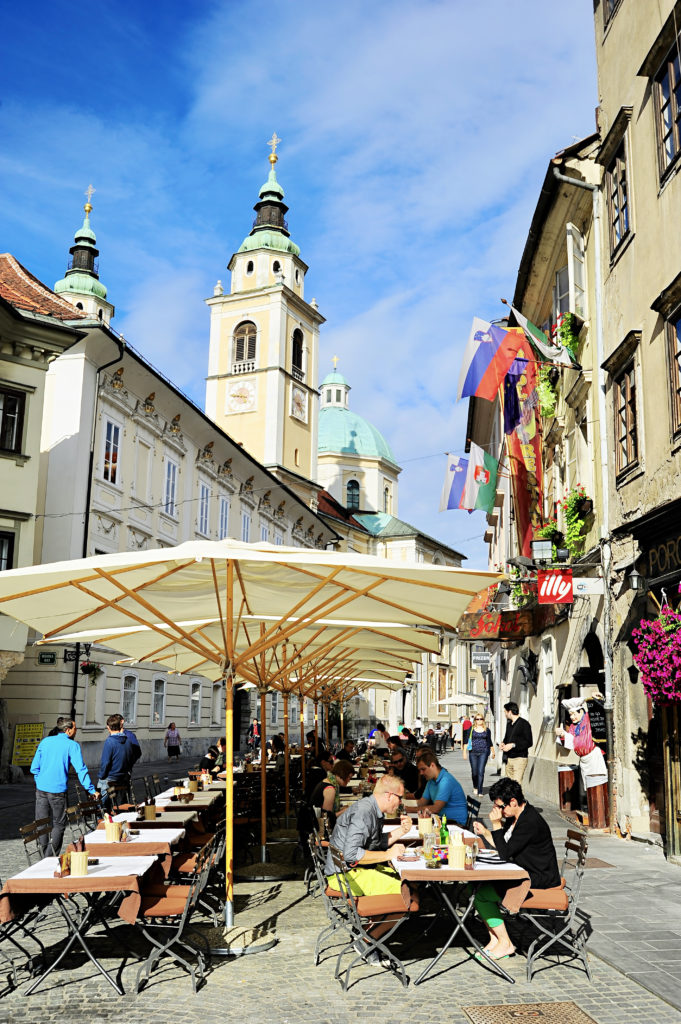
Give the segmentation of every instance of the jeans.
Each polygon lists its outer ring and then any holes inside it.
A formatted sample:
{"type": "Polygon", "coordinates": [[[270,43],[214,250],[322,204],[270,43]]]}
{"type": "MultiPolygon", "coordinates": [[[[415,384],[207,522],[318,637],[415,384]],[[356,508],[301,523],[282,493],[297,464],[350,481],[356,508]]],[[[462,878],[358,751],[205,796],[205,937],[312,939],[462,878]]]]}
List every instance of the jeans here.
{"type": "MultiPolygon", "coordinates": [[[[66,812],[67,800],[67,793],[49,793],[36,789],[35,811],[36,819],[51,818],[52,826],[50,837],[51,854],[56,856],[60,853],[67,820],[66,812]]],[[[47,836],[40,838],[39,842],[44,856],[48,856],[48,843],[47,836]]]]}
{"type": "Polygon", "coordinates": [[[489,756],[489,750],[482,753],[476,753],[471,750],[469,756],[472,777],[473,789],[480,793],[482,792],[486,764],[489,756]]]}

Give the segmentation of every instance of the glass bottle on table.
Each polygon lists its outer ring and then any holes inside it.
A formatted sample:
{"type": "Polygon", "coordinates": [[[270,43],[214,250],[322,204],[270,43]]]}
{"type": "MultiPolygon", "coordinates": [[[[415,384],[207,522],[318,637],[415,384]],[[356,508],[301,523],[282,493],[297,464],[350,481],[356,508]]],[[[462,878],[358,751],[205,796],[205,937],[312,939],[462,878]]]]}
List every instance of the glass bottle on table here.
{"type": "Polygon", "coordinates": [[[440,828],[440,844],[444,846],[448,845],[449,837],[446,815],[444,813],[442,816],[440,828]]]}

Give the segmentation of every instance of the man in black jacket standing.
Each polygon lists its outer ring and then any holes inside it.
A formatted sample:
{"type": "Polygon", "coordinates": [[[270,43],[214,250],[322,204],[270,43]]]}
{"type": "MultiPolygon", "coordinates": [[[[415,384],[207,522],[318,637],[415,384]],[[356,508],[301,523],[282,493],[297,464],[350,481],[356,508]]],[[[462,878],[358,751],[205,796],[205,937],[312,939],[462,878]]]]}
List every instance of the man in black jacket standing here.
{"type": "Polygon", "coordinates": [[[518,705],[514,702],[504,704],[504,710],[507,721],[507,725],[503,742],[499,745],[502,751],[506,777],[514,780],[521,784],[527,767],[529,748],[534,744],[530,724],[524,719],[520,717],[518,705]]]}

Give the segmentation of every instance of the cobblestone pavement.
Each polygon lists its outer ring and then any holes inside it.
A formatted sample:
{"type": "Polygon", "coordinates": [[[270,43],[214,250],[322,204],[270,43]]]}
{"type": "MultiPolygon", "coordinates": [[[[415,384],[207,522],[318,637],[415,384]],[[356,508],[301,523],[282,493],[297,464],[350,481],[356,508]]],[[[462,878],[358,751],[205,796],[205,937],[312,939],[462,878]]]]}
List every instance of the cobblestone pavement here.
{"type": "MultiPolygon", "coordinates": [[[[563,965],[541,970],[529,985],[525,982],[525,957],[517,956],[504,963],[517,984],[511,985],[468,957],[464,949],[455,947],[446,954],[437,972],[421,986],[404,989],[392,973],[370,966],[354,969],[348,994],[343,994],[333,975],[338,946],[328,946],[318,967],[313,964],[314,941],[326,922],[321,901],[309,898],[301,881],[240,883],[237,888],[237,924],[275,932],[279,944],[267,952],[233,959],[215,959],[206,984],[195,997],[187,974],[166,960],[140,995],[118,998],[81,953],[75,951],[34,996],[24,997],[28,976],[21,970],[19,990],[7,992],[7,975],[0,969],[0,1024],[39,1021],[78,1024],[105,1022],[122,1017],[151,1024],[206,1024],[255,1020],[267,1024],[349,1024],[379,1018],[382,1024],[435,1024],[467,1021],[461,1005],[572,1000],[599,1024],[649,1021],[658,1024],[680,1024],[681,1014],[668,1000],[681,1004],[681,982],[666,968],[676,962],[657,955],[676,941],[678,901],[668,902],[670,884],[676,894],[676,871],[655,850],[596,835],[589,853],[615,866],[587,872],[587,909],[595,916],[591,950],[592,982],[578,968],[563,965]],[[629,962],[613,966],[601,959],[600,943],[615,964],[619,959],[619,948],[633,943],[648,973],[654,973],[662,962],[676,988],[660,998],[639,984],[629,962]],[[649,891],[654,902],[653,914],[643,901],[649,891]],[[631,922],[645,916],[646,928],[631,922]]],[[[17,786],[0,789],[0,870],[4,877],[24,867],[23,853],[15,832],[19,823],[32,817],[33,786],[17,786]]],[[[406,955],[407,971],[413,980],[419,969],[418,958],[431,957],[444,936],[437,926],[426,940],[420,939],[426,918],[421,914],[395,935],[396,952],[415,940],[417,945],[406,955]]],[[[137,957],[146,947],[133,930],[121,923],[115,927],[131,950],[121,975],[125,990],[133,988],[137,957]]],[[[121,960],[109,941],[94,931],[90,941],[106,967],[116,969],[121,960]]],[[[467,771],[458,754],[447,754],[444,761],[468,786],[467,771]]],[[[47,945],[63,941],[65,928],[56,921],[43,931],[47,945]]],[[[544,808],[558,842],[567,825],[555,811],[544,808]]],[[[273,856],[290,859],[293,847],[274,847],[273,856]]]]}

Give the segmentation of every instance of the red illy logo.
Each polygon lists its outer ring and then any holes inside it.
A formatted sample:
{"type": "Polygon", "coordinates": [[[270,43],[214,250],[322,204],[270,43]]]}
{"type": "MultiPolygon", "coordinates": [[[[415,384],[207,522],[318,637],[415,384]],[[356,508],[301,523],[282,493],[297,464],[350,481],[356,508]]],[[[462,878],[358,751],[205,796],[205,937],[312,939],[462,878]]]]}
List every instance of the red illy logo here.
{"type": "Polygon", "coordinates": [[[572,568],[560,570],[539,570],[537,574],[538,600],[539,604],[574,603],[572,568]]]}

